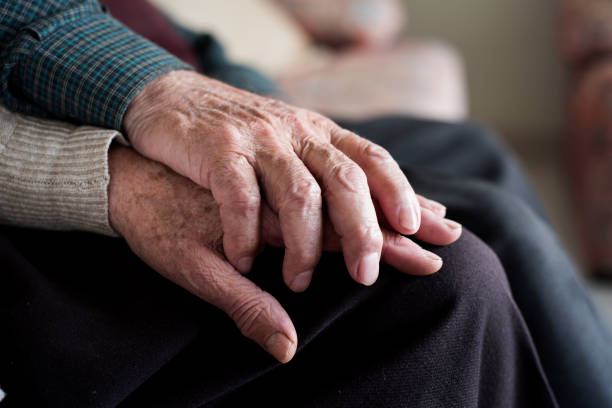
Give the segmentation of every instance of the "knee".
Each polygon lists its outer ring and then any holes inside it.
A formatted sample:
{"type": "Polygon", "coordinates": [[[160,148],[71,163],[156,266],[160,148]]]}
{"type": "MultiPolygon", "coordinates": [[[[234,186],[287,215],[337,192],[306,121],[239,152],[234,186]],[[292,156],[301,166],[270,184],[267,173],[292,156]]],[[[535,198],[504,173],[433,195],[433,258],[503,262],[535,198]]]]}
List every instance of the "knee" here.
{"type": "Polygon", "coordinates": [[[389,330],[394,330],[393,325],[405,325],[413,330],[415,336],[423,335],[414,328],[422,326],[428,329],[423,333],[438,331],[446,336],[479,336],[483,334],[479,331],[490,321],[505,322],[509,316],[516,314],[516,307],[502,265],[493,251],[470,231],[464,230],[462,237],[450,246],[430,249],[443,258],[445,264],[440,271],[428,277],[410,277],[396,271],[388,270],[381,273],[380,282],[373,286],[376,302],[370,302],[369,314],[386,317],[381,324],[390,325],[389,330]],[[385,319],[391,319],[388,324],[385,319]]]}
{"type": "Polygon", "coordinates": [[[445,264],[440,271],[432,277],[430,288],[434,291],[433,295],[440,303],[448,305],[459,306],[472,312],[477,311],[489,310],[496,307],[512,297],[504,269],[495,253],[482,241],[469,231],[464,231],[461,238],[455,243],[435,250],[437,254],[443,258],[445,264]]]}

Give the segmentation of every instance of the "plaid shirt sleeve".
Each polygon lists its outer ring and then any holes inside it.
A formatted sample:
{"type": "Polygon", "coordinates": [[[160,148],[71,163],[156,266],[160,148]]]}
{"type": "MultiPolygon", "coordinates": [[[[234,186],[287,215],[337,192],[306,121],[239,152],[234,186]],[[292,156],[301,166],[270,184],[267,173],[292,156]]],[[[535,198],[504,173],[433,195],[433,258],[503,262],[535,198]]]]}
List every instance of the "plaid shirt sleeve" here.
{"type": "Polygon", "coordinates": [[[169,71],[192,68],[164,50],[134,33],[110,16],[96,0],[0,0],[0,103],[12,110],[31,115],[47,116],[120,130],[124,114],[133,97],[151,80],[169,71]]]}

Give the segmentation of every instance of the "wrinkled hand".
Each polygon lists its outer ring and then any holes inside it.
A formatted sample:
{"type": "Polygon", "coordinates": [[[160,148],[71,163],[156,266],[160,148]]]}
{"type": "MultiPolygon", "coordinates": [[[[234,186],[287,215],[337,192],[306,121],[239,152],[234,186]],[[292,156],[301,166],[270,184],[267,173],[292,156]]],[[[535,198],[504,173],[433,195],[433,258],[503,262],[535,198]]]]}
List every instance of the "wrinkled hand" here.
{"type": "MultiPolygon", "coordinates": [[[[235,322],[243,334],[257,343],[281,362],[287,362],[293,357],[297,344],[297,334],[289,316],[276,299],[256,286],[251,280],[241,274],[227,261],[222,249],[223,235],[219,207],[209,191],[178,175],[163,165],[145,158],[128,148],[114,146],[109,153],[110,176],[109,195],[109,213],[112,226],[127,242],[133,251],[147,264],[165,277],[227,313],[235,322]]],[[[414,274],[432,274],[440,268],[442,261],[435,254],[425,251],[409,239],[383,228],[382,259],[403,272],[414,274]]],[[[444,220],[444,206],[420,197],[423,215],[421,228],[416,235],[421,240],[440,245],[448,244],[458,239],[462,229],[444,220]]],[[[283,246],[283,236],[278,216],[265,204],[262,209],[263,226],[262,241],[272,245],[283,246]]],[[[341,250],[340,238],[328,222],[323,225],[323,249],[327,251],[341,250]]]]}
{"type": "Polygon", "coordinates": [[[283,268],[283,277],[288,286],[296,291],[304,291],[310,283],[313,271],[321,256],[324,218],[323,201],[334,229],[338,234],[349,273],[358,282],[369,285],[376,281],[383,242],[383,237],[377,218],[374,202],[378,204],[385,219],[395,231],[409,235],[419,230],[421,215],[419,202],[399,166],[384,149],[340,127],[321,115],[271,99],[251,94],[189,71],[175,71],[161,77],[146,86],[134,99],[125,115],[124,126],[133,147],[145,156],[165,164],[177,172],[211,191],[219,207],[224,234],[223,248],[228,261],[243,274],[249,271],[260,244],[262,202],[267,202],[279,218],[286,253],[283,268]]]}

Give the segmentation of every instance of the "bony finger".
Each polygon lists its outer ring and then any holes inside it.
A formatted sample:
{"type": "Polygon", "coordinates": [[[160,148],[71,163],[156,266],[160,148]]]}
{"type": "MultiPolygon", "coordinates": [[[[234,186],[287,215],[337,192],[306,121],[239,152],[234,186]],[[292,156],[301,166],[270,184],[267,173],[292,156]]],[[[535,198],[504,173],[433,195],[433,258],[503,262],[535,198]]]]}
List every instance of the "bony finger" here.
{"type": "Polygon", "coordinates": [[[420,226],[420,205],[411,186],[397,163],[385,149],[349,131],[333,125],[330,130],[332,144],[358,164],[365,172],[372,195],[380,204],[386,218],[394,229],[404,234],[414,234],[420,226]]]}
{"type": "Polygon", "coordinates": [[[341,238],[341,243],[346,264],[349,272],[356,281],[365,285],[371,285],[376,279],[378,275],[378,266],[382,245],[382,238],[366,175],[360,167],[343,153],[327,142],[321,142],[325,138],[313,136],[296,144],[296,151],[302,159],[308,168],[321,184],[327,206],[327,212],[335,230],[341,238]]]}
{"type": "Polygon", "coordinates": [[[448,245],[457,240],[461,236],[462,230],[461,224],[451,220],[440,217],[432,211],[426,208],[422,208],[422,220],[420,230],[413,236],[416,238],[424,242],[435,245],[448,245]]]}
{"type": "Polygon", "coordinates": [[[429,275],[435,273],[441,269],[443,265],[443,260],[437,255],[422,248],[409,238],[385,229],[383,229],[384,243],[382,260],[400,271],[408,274],[420,276],[429,275]]]}
{"type": "Polygon", "coordinates": [[[287,152],[290,147],[275,146],[271,144],[270,150],[275,149],[281,150],[273,156],[268,153],[264,154],[258,165],[258,170],[262,177],[264,190],[271,208],[277,212],[284,244],[286,248],[283,266],[283,277],[288,287],[297,292],[302,292],[309,286],[314,269],[318,263],[322,252],[322,202],[321,189],[315,179],[301,160],[297,157],[293,151],[287,152]]]}
{"type": "Polygon", "coordinates": [[[259,246],[260,236],[260,210],[261,200],[257,178],[253,169],[243,156],[233,156],[224,163],[218,163],[211,172],[210,181],[212,194],[218,204],[223,230],[223,245],[226,258],[242,273],[246,273],[250,270],[259,246]]]}
{"type": "Polygon", "coordinates": [[[439,217],[444,218],[446,215],[447,208],[444,205],[434,200],[432,200],[417,194],[417,199],[419,203],[422,208],[426,208],[430,210],[439,217]]]}

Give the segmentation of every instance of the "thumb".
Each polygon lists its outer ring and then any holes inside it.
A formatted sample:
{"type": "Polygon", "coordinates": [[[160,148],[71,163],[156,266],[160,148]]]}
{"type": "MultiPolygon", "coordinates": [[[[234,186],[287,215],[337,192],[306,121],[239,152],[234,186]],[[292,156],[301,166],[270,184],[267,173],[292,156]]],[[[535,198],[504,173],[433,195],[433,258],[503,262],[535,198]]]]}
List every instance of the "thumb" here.
{"type": "Polygon", "coordinates": [[[233,319],[243,335],[257,343],[280,362],[287,363],[293,358],[297,347],[297,334],[293,324],[286,311],[274,297],[261,289],[250,280],[242,275],[230,264],[217,253],[207,248],[203,248],[198,251],[199,266],[183,273],[187,289],[209,303],[223,310],[229,317],[233,319]]]}

